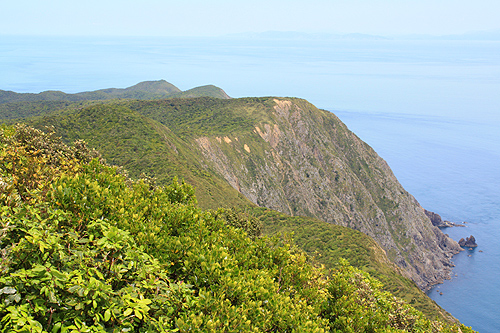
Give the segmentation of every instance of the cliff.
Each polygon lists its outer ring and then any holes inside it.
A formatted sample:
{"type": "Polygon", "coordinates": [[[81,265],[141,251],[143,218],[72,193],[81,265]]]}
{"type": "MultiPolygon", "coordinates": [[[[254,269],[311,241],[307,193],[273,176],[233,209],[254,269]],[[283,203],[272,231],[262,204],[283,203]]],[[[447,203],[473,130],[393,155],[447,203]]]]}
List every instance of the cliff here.
{"type": "Polygon", "coordinates": [[[356,229],[374,238],[386,252],[389,258],[399,266],[405,275],[413,280],[423,290],[448,278],[451,270],[450,257],[460,250],[458,244],[445,235],[431,223],[424,210],[412,196],[403,189],[384,160],[354,134],[333,114],[316,108],[308,102],[298,99],[274,99],[264,101],[268,108],[264,117],[255,115],[253,130],[245,135],[203,136],[195,138],[199,148],[217,171],[237,190],[257,205],[280,211],[293,216],[300,215],[315,217],[324,221],[356,229]]]}

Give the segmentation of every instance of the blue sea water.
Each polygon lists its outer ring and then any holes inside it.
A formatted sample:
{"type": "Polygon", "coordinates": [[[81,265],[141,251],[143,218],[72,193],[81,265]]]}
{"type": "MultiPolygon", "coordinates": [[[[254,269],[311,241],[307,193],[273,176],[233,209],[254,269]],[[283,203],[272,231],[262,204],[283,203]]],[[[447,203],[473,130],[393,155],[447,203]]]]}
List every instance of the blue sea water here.
{"type": "Polygon", "coordinates": [[[372,146],[389,164],[402,184],[425,207],[454,222],[467,221],[467,228],[449,228],[445,231],[455,240],[474,234],[479,246],[476,250],[463,252],[454,257],[455,266],[452,279],[432,289],[428,295],[465,324],[481,332],[496,332],[500,330],[500,279],[500,179],[500,42],[488,41],[387,40],[317,40],[291,39],[285,40],[232,38],[56,37],[0,36],[0,89],[21,92],[40,92],[46,90],[60,90],[70,93],[114,87],[123,88],[142,81],[164,79],[184,90],[207,84],[214,84],[222,88],[232,97],[255,96],[293,96],[305,98],[317,106],[334,112],[362,139],[372,146]]]}
{"type": "Polygon", "coordinates": [[[444,117],[385,114],[377,114],[358,112],[335,111],[335,113],[359,136],[368,143],[388,162],[398,179],[407,190],[415,196],[422,206],[441,215],[443,219],[455,222],[467,222],[466,227],[446,228],[442,230],[456,240],[473,235],[479,246],[471,251],[467,249],[452,258],[455,265],[451,279],[431,289],[428,294],[432,299],[462,322],[480,332],[498,332],[500,328],[500,317],[498,313],[500,306],[500,244],[500,150],[498,146],[500,139],[500,124],[471,122],[462,120],[451,121],[444,117]]]}

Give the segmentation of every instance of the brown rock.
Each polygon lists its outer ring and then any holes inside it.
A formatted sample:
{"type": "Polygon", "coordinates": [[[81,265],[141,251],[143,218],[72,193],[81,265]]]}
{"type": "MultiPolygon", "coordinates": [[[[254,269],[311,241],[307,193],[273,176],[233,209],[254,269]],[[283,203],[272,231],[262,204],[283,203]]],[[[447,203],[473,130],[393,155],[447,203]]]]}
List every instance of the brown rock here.
{"type": "Polygon", "coordinates": [[[458,243],[461,247],[466,247],[473,248],[478,246],[476,243],[474,236],[470,235],[472,236],[465,238],[467,239],[461,238],[458,243]]]}

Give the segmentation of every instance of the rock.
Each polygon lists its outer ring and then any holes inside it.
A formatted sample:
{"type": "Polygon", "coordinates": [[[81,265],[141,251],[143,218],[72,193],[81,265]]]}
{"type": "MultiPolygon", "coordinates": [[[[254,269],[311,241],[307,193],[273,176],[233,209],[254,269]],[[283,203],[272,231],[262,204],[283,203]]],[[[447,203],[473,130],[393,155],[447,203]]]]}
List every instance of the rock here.
{"type": "Polygon", "coordinates": [[[444,220],[444,225],[447,227],[465,227],[467,226],[463,224],[467,222],[459,223],[455,223],[450,221],[444,220]]]}
{"type": "Polygon", "coordinates": [[[474,248],[478,246],[476,243],[474,236],[470,235],[472,236],[465,238],[467,239],[461,238],[458,243],[461,247],[465,247],[474,248]]]}
{"type": "Polygon", "coordinates": [[[465,225],[464,224],[460,224],[445,220],[443,220],[439,214],[429,211],[424,209],[424,211],[427,216],[431,221],[433,225],[440,228],[449,227],[465,227],[465,225]]]}
{"type": "Polygon", "coordinates": [[[444,227],[446,226],[443,221],[440,215],[430,211],[424,209],[425,214],[429,217],[433,225],[439,227],[444,227]]]}

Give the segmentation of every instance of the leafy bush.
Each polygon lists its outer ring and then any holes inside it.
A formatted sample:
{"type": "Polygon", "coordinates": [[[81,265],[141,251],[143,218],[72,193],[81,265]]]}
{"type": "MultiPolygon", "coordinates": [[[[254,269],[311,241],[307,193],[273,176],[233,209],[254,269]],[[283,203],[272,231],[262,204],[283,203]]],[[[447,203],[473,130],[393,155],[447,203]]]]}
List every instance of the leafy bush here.
{"type": "Polygon", "coordinates": [[[372,278],[366,273],[349,265],[347,261],[341,260],[337,268],[332,275],[328,290],[330,297],[323,313],[325,317],[329,319],[332,331],[337,332],[378,332],[393,331],[416,332],[461,332],[466,328],[449,327],[437,321],[430,321],[420,312],[387,292],[382,291],[382,286],[380,282],[372,278]]]}
{"type": "Polygon", "coordinates": [[[81,148],[60,147],[59,139],[33,130],[31,139],[26,140],[18,133],[27,127],[5,128],[2,133],[1,170],[2,185],[1,236],[0,320],[3,331],[103,332],[126,331],[220,331],[289,331],[293,330],[324,331],[327,322],[317,318],[321,297],[316,296],[325,283],[319,271],[306,263],[305,256],[287,240],[261,238],[252,241],[244,231],[226,224],[218,212],[203,212],[197,208],[192,187],[175,181],[168,187],[156,187],[146,180],[132,181],[112,167],[78,153],[81,148]],[[38,140],[44,144],[32,144],[38,140]]]}

